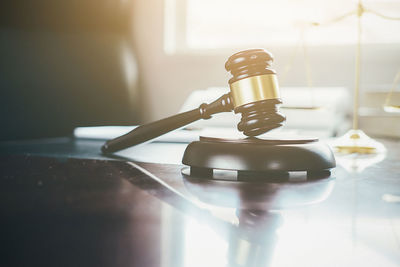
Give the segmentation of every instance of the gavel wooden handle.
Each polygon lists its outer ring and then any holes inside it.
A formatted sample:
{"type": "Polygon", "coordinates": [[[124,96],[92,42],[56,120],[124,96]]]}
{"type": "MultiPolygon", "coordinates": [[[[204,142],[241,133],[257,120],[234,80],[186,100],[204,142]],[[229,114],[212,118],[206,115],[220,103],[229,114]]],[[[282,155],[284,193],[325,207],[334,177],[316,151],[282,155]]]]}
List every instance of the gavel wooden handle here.
{"type": "Polygon", "coordinates": [[[106,142],[101,149],[103,153],[111,153],[133,146],[140,144],[160,136],[171,131],[182,127],[200,119],[210,119],[212,114],[232,111],[233,109],[232,101],[229,93],[222,96],[210,104],[201,104],[198,108],[163,119],[147,124],[138,127],[126,134],[106,142]]]}

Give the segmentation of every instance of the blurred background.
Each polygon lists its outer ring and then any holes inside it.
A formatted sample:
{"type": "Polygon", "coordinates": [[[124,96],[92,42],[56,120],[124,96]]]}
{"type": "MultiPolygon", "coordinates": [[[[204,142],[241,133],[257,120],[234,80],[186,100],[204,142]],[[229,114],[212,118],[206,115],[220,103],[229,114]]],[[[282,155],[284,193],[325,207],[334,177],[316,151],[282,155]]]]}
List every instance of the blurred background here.
{"type": "MultiPolygon", "coordinates": [[[[357,1],[340,0],[330,1],[306,0],[250,0],[246,1],[234,0],[79,0],[60,1],[40,0],[34,1],[4,0],[0,3],[0,123],[0,140],[70,135],[77,126],[112,125],[135,125],[172,115],[183,109],[191,107],[204,98],[226,88],[229,75],[223,67],[227,58],[239,50],[257,47],[267,48],[275,57],[274,64],[286,102],[290,104],[284,112],[293,121],[287,127],[304,127],[329,130],[327,135],[336,135],[348,128],[355,78],[355,56],[357,37],[357,1]],[[329,124],[339,112],[341,116],[334,129],[329,124]],[[332,107],[327,111],[318,113],[317,107],[332,107]],[[195,98],[192,92],[198,92],[195,98]]],[[[367,133],[380,136],[400,136],[400,118],[398,113],[386,113],[381,108],[392,86],[394,77],[400,68],[400,21],[392,18],[400,17],[400,0],[363,0],[363,6],[389,18],[388,19],[368,11],[362,17],[362,52],[360,90],[361,107],[360,114],[360,125],[367,133]]],[[[391,100],[400,102],[397,86],[391,100]]]]}

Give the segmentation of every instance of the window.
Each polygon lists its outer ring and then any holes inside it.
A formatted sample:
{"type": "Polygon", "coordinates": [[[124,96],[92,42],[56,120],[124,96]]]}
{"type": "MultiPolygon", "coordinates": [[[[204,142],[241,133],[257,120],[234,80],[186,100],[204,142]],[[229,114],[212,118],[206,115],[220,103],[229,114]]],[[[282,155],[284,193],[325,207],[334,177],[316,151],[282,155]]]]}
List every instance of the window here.
{"type": "MultiPolygon", "coordinates": [[[[310,45],[331,45],[352,44],[356,42],[357,34],[356,13],[330,24],[331,20],[357,10],[357,1],[341,0],[328,1],[314,0],[188,0],[165,0],[165,47],[167,52],[183,50],[194,50],[215,49],[251,46],[294,45],[303,39],[310,45]],[[311,26],[312,21],[322,23],[320,26],[311,26]]],[[[400,20],[389,20],[368,12],[362,15],[363,43],[400,43],[400,20]]],[[[363,2],[364,7],[390,17],[400,17],[400,0],[370,0],[363,2]]]]}

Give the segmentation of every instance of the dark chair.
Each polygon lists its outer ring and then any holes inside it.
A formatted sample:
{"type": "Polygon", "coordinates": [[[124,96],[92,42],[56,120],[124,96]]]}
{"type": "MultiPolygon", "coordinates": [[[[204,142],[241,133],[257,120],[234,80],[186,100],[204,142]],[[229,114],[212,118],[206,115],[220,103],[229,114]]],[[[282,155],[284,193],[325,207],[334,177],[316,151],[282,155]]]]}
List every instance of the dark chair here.
{"type": "Polygon", "coordinates": [[[130,66],[136,66],[130,28],[132,8],[131,1],[79,0],[54,1],[48,0],[24,1],[20,0],[2,0],[0,6],[0,140],[8,140],[69,135],[75,126],[116,125],[134,124],[139,122],[138,91],[134,77],[126,78],[136,73],[127,73],[125,68],[126,60],[130,60],[130,66]]]}

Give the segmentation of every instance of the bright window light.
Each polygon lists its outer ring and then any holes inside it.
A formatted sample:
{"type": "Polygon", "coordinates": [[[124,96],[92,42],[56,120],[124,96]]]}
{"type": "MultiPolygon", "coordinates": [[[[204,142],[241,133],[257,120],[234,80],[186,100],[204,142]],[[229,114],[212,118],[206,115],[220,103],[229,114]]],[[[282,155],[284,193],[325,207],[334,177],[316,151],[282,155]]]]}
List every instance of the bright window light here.
{"type": "MultiPolygon", "coordinates": [[[[176,22],[166,21],[167,25],[172,25],[176,28],[167,32],[174,32],[175,43],[178,48],[191,49],[213,49],[239,47],[253,45],[295,45],[304,37],[308,44],[315,45],[327,45],[354,44],[356,40],[356,27],[357,23],[355,14],[333,23],[328,22],[357,9],[357,1],[341,0],[328,1],[312,0],[224,0],[166,0],[166,19],[176,22]],[[310,26],[312,22],[322,23],[322,26],[310,26]],[[172,13],[175,17],[167,16],[172,13]]],[[[363,43],[400,43],[400,20],[388,20],[371,13],[365,13],[362,17],[363,37],[363,43]]],[[[400,0],[370,0],[362,2],[365,7],[390,17],[400,17],[400,0]]]]}

